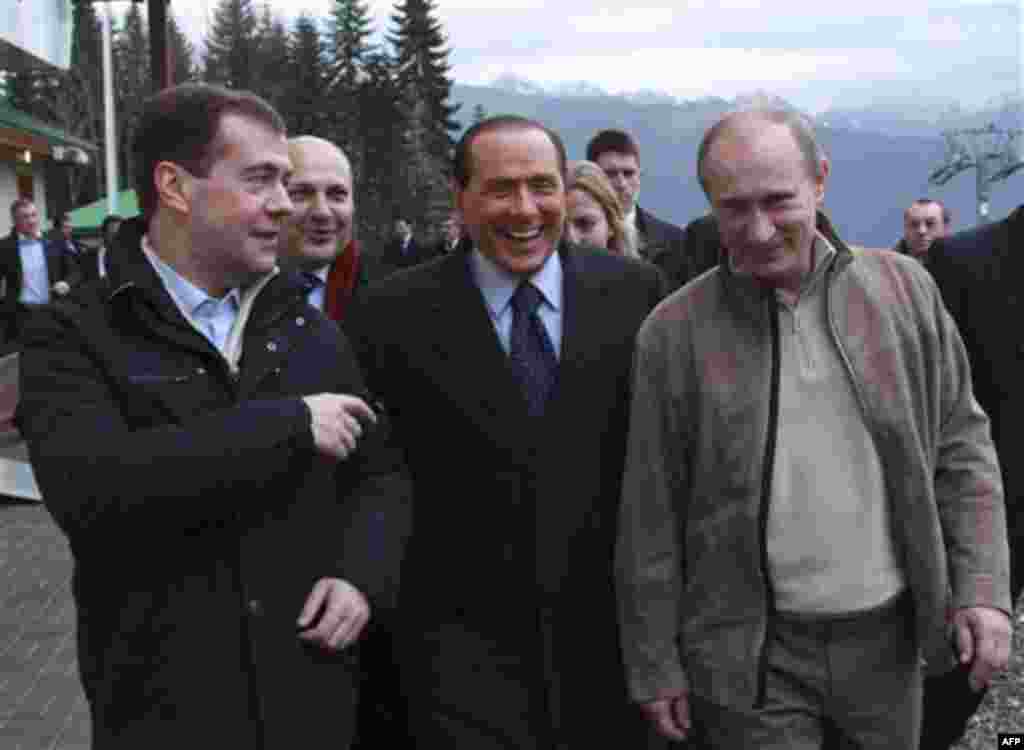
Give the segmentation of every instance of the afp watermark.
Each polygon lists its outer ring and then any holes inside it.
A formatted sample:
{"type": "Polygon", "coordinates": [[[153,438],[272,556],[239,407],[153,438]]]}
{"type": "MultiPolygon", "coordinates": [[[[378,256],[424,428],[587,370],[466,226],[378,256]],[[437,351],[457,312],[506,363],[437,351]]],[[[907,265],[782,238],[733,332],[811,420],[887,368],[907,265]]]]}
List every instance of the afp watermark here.
{"type": "Polygon", "coordinates": [[[999,733],[997,736],[997,748],[1020,748],[1024,750],[1024,732],[1016,733],[999,733]]]}

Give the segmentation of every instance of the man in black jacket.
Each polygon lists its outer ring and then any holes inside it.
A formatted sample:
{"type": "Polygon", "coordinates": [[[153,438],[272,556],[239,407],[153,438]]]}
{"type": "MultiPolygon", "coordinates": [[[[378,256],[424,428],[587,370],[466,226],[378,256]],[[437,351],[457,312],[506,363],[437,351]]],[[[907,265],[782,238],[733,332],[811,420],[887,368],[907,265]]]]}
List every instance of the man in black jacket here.
{"type": "MultiPolygon", "coordinates": [[[[935,240],[928,249],[929,267],[941,291],[945,304],[958,326],[970,359],[973,389],[977,399],[989,417],[1003,478],[1010,554],[1010,585],[1012,601],[1017,602],[1024,583],[1024,480],[1019,468],[1020,446],[1024,443],[1024,389],[1024,337],[1019,322],[1024,314],[1024,298],[1019,291],[1024,275],[1024,258],[1020,251],[1024,238],[1024,205],[1002,220],[935,240]]],[[[948,748],[964,734],[967,721],[980,704],[985,692],[971,692],[963,668],[925,681],[924,713],[921,747],[948,748]]]]}
{"type": "Polygon", "coordinates": [[[300,279],[277,271],[280,223],[293,209],[284,185],[291,168],[281,117],[256,95],[195,84],[164,90],[145,104],[134,142],[142,218],[123,225],[105,279],[90,283],[30,321],[22,355],[22,400],[17,415],[48,508],[68,537],[74,557],[80,673],[92,713],[94,748],[293,747],[297,737],[325,739],[333,747],[348,748],[353,730],[357,640],[376,604],[387,599],[398,551],[388,508],[402,499],[405,486],[388,445],[382,412],[367,403],[358,366],[338,328],[307,303],[300,279]]]}
{"type": "Polygon", "coordinates": [[[678,288],[699,272],[694,258],[687,254],[686,241],[683,229],[660,219],[640,207],[638,202],[641,180],[640,155],[638,144],[630,134],[620,130],[609,129],[598,132],[589,142],[586,149],[587,160],[597,163],[607,175],[615,190],[626,218],[627,231],[633,233],[641,256],[659,266],[669,277],[672,289],[678,288]]]}

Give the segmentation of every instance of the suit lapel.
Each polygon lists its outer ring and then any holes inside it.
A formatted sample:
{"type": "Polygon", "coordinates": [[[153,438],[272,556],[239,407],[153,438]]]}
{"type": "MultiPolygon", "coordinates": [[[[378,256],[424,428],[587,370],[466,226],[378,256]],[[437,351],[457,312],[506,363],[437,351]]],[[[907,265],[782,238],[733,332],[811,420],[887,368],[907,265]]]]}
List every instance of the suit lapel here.
{"type": "Polygon", "coordinates": [[[44,253],[47,269],[49,286],[52,288],[54,284],[63,279],[62,256],[61,258],[62,248],[55,242],[47,240],[43,240],[44,253]]]}
{"type": "Polygon", "coordinates": [[[522,442],[518,439],[525,415],[526,403],[509,366],[507,355],[500,343],[484,299],[470,271],[468,253],[463,251],[447,256],[439,267],[441,292],[435,301],[431,312],[433,319],[428,329],[433,336],[433,348],[444,369],[443,376],[450,385],[446,389],[459,404],[465,415],[475,422],[499,444],[514,440],[519,448],[522,442]]]}
{"type": "Polygon", "coordinates": [[[585,408],[591,392],[590,381],[594,373],[587,371],[587,363],[599,362],[602,321],[606,311],[604,287],[582,273],[584,260],[569,247],[564,245],[560,252],[563,268],[562,344],[559,365],[558,385],[555,397],[546,410],[545,419],[560,424],[572,423],[571,415],[579,408],[585,408]]]}

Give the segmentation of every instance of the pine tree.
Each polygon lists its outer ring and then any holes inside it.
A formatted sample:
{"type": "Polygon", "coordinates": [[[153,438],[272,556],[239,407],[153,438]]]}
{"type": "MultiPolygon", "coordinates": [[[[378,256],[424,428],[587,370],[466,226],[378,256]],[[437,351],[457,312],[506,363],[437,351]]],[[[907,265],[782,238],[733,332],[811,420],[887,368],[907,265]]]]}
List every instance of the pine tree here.
{"type": "Polygon", "coordinates": [[[395,213],[410,216],[420,225],[431,227],[440,226],[449,209],[447,176],[453,144],[452,135],[460,126],[452,118],[459,107],[449,104],[452,83],[449,73],[447,42],[435,15],[435,0],[402,0],[391,17],[395,29],[389,40],[395,48],[397,83],[402,92],[404,120],[403,143],[409,154],[406,178],[401,184],[407,187],[406,195],[402,196],[402,205],[395,205],[395,213]]]}
{"type": "Polygon", "coordinates": [[[213,25],[209,36],[206,40],[206,51],[203,63],[205,81],[218,83],[236,89],[252,89],[255,84],[253,62],[257,56],[256,48],[257,38],[256,31],[257,23],[251,0],[221,0],[213,12],[213,25]]]}
{"type": "Polygon", "coordinates": [[[298,135],[307,134],[327,137],[326,129],[327,115],[325,107],[329,85],[329,73],[325,57],[325,46],[315,21],[310,15],[303,13],[298,16],[290,41],[289,69],[291,84],[283,99],[282,108],[289,132],[298,135]]]}
{"type": "Polygon", "coordinates": [[[195,59],[195,47],[179,26],[173,14],[169,14],[167,26],[168,41],[171,51],[173,69],[172,74],[172,80],[174,84],[179,84],[193,81],[198,78],[195,59]]]}
{"type": "Polygon", "coordinates": [[[366,55],[362,81],[358,89],[356,107],[360,114],[355,139],[359,146],[359,157],[366,168],[355,171],[358,226],[358,234],[367,249],[382,248],[391,233],[391,226],[406,190],[399,187],[406,178],[406,150],[403,142],[402,105],[402,94],[394,74],[395,61],[385,51],[373,51],[366,55]]]}
{"type": "Polygon", "coordinates": [[[122,185],[131,184],[134,162],[132,151],[132,142],[143,103],[151,92],[150,57],[149,42],[143,18],[137,4],[132,3],[125,16],[123,28],[116,33],[113,42],[113,49],[115,61],[115,110],[118,127],[117,131],[119,172],[122,185]]]}
{"type": "Polygon", "coordinates": [[[280,17],[272,12],[269,4],[264,4],[256,32],[257,43],[254,64],[257,74],[253,83],[253,90],[280,110],[287,91],[295,85],[290,76],[290,40],[288,31],[280,17]]]}
{"type": "Polygon", "coordinates": [[[361,108],[357,104],[362,87],[368,83],[369,76],[366,69],[369,57],[374,50],[369,41],[371,31],[368,5],[362,0],[335,0],[328,23],[327,58],[331,73],[328,110],[329,118],[328,125],[330,136],[348,155],[355,175],[361,175],[364,171],[363,146],[359,139],[362,115],[361,108]]]}

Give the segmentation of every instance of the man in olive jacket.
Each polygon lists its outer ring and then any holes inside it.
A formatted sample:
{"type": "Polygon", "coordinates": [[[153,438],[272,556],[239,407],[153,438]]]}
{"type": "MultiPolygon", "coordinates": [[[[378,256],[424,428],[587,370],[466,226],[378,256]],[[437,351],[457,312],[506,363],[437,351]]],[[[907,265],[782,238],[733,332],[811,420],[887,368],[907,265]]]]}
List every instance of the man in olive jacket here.
{"type": "Polygon", "coordinates": [[[935,671],[952,667],[950,643],[976,685],[984,685],[1008,662],[1010,633],[1007,543],[1002,487],[988,420],[972,394],[968,360],[962,341],[927,271],[910,259],[888,251],[851,251],[819,211],[829,169],[805,120],[789,111],[762,109],[728,115],[707,132],[698,153],[698,174],[711,203],[727,258],[716,269],[671,296],[654,311],[640,330],[617,562],[624,649],[632,696],[664,734],[680,739],[699,722],[711,748],[751,747],[817,750],[832,726],[845,744],[874,748],[916,748],[921,714],[921,656],[935,671]]]}
{"type": "Polygon", "coordinates": [[[278,232],[292,207],[283,183],[291,170],[281,118],[255,95],[197,84],[162,91],[145,105],[135,140],[142,219],[123,225],[105,279],[87,284],[34,319],[25,334],[19,419],[47,507],[68,537],[75,562],[73,589],[78,615],[78,654],[81,678],[92,713],[94,748],[191,747],[289,748],[313,740],[347,748],[353,732],[357,639],[375,606],[387,599],[398,551],[390,524],[405,487],[387,445],[384,418],[364,401],[361,375],[347,342],[335,325],[307,303],[300,279],[276,271],[278,232]]]}

